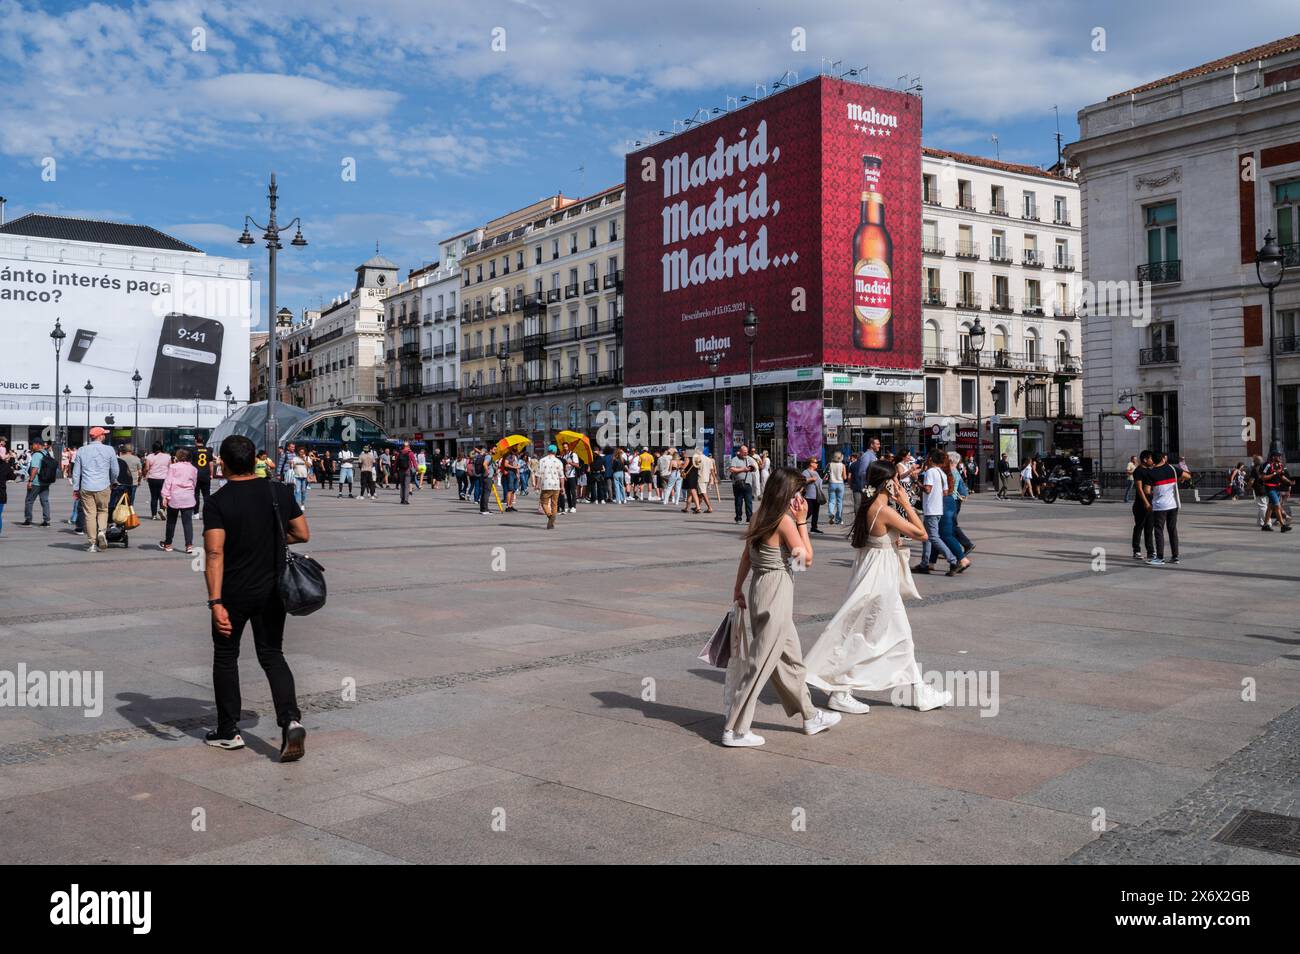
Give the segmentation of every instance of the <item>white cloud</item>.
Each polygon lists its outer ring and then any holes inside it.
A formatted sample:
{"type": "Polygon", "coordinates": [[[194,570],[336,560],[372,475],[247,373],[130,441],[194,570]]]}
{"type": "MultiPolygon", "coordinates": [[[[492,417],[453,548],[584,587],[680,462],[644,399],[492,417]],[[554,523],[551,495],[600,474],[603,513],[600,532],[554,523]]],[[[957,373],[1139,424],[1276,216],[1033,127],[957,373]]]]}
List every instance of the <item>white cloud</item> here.
{"type": "Polygon", "coordinates": [[[315,124],[331,120],[354,121],[379,119],[391,112],[402,98],[398,93],[384,90],[340,87],[307,77],[261,73],[231,73],[197,81],[191,88],[198,98],[193,107],[210,111],[215,117],[253,123],[278,123],[290,127],[315,124]]]}

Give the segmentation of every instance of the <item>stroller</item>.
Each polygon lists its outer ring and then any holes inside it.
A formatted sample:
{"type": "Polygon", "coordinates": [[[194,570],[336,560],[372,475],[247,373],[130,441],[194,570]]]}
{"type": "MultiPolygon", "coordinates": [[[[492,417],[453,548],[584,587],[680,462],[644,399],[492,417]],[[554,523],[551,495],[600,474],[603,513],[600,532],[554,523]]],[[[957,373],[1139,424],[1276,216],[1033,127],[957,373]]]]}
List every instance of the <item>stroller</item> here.
{"type": "Polygon", "coordinates": [[[120,485],[115,485],[110,498],[109,518],[105,532],[106,541],[109,546],[129,547],[129,530],[139,526],[139,519],[130,503],[126,488],[120,485]]]}

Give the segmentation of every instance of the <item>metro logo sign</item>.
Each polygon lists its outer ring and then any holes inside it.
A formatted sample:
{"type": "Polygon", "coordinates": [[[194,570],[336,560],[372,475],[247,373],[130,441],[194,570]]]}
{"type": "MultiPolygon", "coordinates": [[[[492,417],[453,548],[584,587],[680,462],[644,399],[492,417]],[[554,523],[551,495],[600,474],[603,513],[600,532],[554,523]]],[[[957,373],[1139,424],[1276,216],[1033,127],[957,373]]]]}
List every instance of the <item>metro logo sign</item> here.
{"type": "MultiPolygon", "coordinates": [[[[629,387],[698,378],[700,349],[719,341],[743,340],[741,321],[751,306],[760,319],[760,331],[753,350],[756,373],[837,363],[851,367],[917,370],[920,366],[920,100],[914,96],[819,76],[626,157],[625,376],[629,387]],[[869,152],[871,178],[864,183],[864,164],[869,152]]],[[[724,348],[721,376],[747,371],[747,348],[724,348]]]]}

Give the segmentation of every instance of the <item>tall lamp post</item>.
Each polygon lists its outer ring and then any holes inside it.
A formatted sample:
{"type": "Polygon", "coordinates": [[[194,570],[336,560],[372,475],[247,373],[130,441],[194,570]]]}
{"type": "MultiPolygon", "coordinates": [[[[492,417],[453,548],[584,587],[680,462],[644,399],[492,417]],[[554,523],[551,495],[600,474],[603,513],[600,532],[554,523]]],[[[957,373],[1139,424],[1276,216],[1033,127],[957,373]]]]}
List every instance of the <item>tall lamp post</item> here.
{"type": "Polygon", "coordinates": [[[268,293],[269,336],[268,341],[268,393],[265,435],[267,451],[274,456],[277,446],[277,434],[275,408],[278,388],[277,371],[278,347],[278,326],[276,308],[276,258],[278,250],[283,248],[280,242],[280,234],[295,226],[296,233],[290,243],[294,247],[302,248],[308,244],[302,236],[300,218],[296,218],[282,227],[278,225],[276,216],[277,202],[276,176],[272,172],[268,191],[269,211],[268,223],[264,228],[249,216],[245,215],[243,232],[238,240],[239,245],[251,246],[255,242],[249,231],[249,225],[264,230],[261,238],[265,241],[269,256],[268,293]]]}
{"type": "Polygon", "coordinates": [[[718,454],[718,442],[717,397],[716,377],[721,361],[725,353],[715,352],[702,356],[702,359],[706,364],[710,372],[712,380],[712,418],[713,432],[710,444],[710,455],[716,458],[718,454]]]}
{"type": "Polygon", "coordinates": [[[87,419],[86,432],[83,438],[82,444],[85,445],[89,440],[89,435],[91,415],[91,394],[93,390],[93,385],[89,379],[84,386],[87,397],[87,419]]]}
{"type": "Polygon", "coordinates": [[[233,393],[228,384],[223,393],[226,404],[226,417],[228,418],[231,413],[231,405],[233,397],[233,393]]]}
{"type": "Polygon", "coordinates": [[[986,333],[977,316],[969,332],[969,347],[974,359],[976,374],[975,399],[976,431],[976,443],[975,456],[976,472],[972,477],[972,492],[979,492],[980,472],[982,468],[982,424],[981,401],[981,369],[980,354],[984,346],[986,333]]]}
{"type": "Polygon", "coordinates": [[[196,420],[195,438],[197,439],[200,426],[200,393],[196,388],[193,393],[195,402],[196,420]]]}
{"type": "MultiPolygon", "coordinates": [[[[62,330],[60,320],[56,317],[56,322],[50,336],[53,343],[56,357],[55,364],[55,430],[54,437],[56,456],[61,459],[62,451],[62,434],[59,414],[58,399],[60,376],[60,353],[63,342],[67,334],[62,330]]],[[[64,416],[66,422],[66,412],[64,416]]]]}
{"type": "Polygon", "coordinates": [[[758,320],[754,310],[751,306],[743,320],[743,328],[748,347],[749,408],[749,415],[747,425],[750,432],[749,437],[749,444],[751,451],[756,450],[757,434],[754,397],[755,393],[753,354],[758,330],[758,320]]]}
{"type": "MultiPolygon", "coordinates": [[[[64,400],[64,408],[63,419],[65,428],[70,426],[70,396],[72,392],[70,386],[65,384],[61,392],[64,400]]],[[[56,397],[56,414],[57,412],[57,395],[56,397]]],[[[61,440],[62,435],[59,435],[61,440]]]]}
{"type": "Polygon", "coordinates": [[[134,387],[134,424],[132,434],[132,444],[135,445],[134,449],[139,451],[139,438],[138,434],[139,426],[138,420],[139,414],[139,388],[143,379],[138,370],[136,368],[131,379],[134,387]]]}
{"type": "Polygon", "coordinates": [[[471,403],[474,408],[474,424],[473,431],[483,430],[481,418],[481,413],[478,408],[477,402],[479,391],[479,384],[475,381],[469,385],[469,389],[471,398],[471,403]]]}
{"type": "Polygon", "coordinates": [[[500,425],[503,437],[506,436],[506,373],[509,362],[509,355],[507,345],[503,342],[500,346],[497,356],[500,368],[501,406],[501,412],[500,425]]]}
{"type": "Polygon", "coordinates": [[[1268,231],[1265,236],[1265,244],[1256,254],[1257,281],[1268,291],[1269,358],[1270,362],[1270,454],[1277,452],[1284,452],[1278,436],[1278,391],[1277,387],[1274,318],[1274,291],[1283,279],[1285,271],[1285,255],[1277,244],[1272,232],[1268,231]]]}

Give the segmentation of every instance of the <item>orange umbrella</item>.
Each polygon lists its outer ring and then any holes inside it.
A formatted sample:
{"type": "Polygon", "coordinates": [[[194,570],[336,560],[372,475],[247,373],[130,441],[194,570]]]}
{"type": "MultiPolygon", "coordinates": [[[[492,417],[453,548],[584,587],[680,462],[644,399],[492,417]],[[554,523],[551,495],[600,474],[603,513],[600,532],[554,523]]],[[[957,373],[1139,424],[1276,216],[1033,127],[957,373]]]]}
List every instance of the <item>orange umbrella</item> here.
{"type": "Polygon", "coordinates": [[[577,454],[584,463],[591,464],[593,457],[592,447],[587,436],[579,432],[566,430],[556,434],[555,439],[557,445],[568,444],[570,450],[577,454]]]}
{"type": "Polygon", "coordinates": [[[511,451],[521,451],[531,443],[529,439],[520,435],[511,435],[501,439],[493,448],[491,456],[494,461],[498,461],[511,451]]]}

